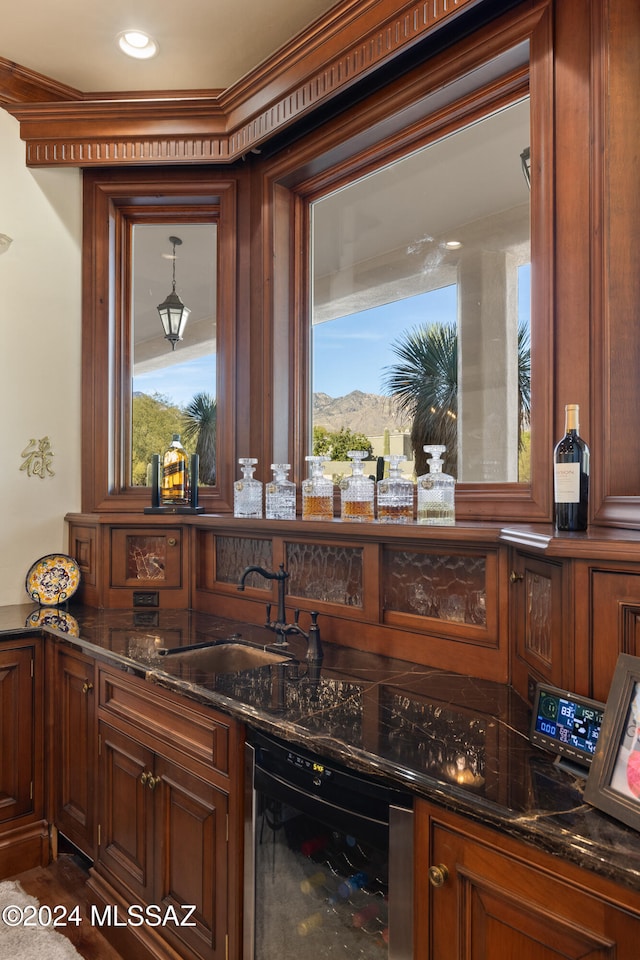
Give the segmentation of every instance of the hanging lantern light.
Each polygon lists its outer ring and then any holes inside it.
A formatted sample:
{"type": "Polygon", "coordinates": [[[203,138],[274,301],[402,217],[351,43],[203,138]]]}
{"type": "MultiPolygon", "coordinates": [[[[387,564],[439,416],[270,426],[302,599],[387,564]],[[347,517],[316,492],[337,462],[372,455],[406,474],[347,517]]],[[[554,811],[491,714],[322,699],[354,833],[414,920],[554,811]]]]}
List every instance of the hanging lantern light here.
{"type": "Polygon", "coordinates": [[[176,256],[175,252],[176,246],[182,244],[182,239],[170,235],[169,240],[173,247],[172,258],[173,262],[172,283],[172,291],[157,308],[162,322],[165,337],[172,345],[172,350],[175,350],[176,343],[182,340],[184,331],[190,312],[176,293],[176,256]]]}
{"type": "Polygon", "coordinates": [[[530,147],[526,147],[520,155],[522,171],[529,190],[531,189],[531,164],[530,147]]]}

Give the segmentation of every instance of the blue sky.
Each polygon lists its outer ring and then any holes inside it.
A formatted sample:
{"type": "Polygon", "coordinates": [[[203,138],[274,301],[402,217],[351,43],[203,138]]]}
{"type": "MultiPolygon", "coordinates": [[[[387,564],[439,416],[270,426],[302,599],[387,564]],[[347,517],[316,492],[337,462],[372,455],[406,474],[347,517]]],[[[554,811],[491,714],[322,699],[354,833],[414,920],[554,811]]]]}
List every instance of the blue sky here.
{"type": "MultiPolygon", "coordinates": [[[[456,286],[452,285],[420,295],[400,300],[365,311],[315,325],[313,329],[313,390],[334,397],[342,396],[354,390],[370,393],[382,393],[382,370],[396,361],[390,344],[405,332],[427,322],[455,323],[457,317],[456,286]]],[[[177,364],[134,378],[133,389],[150,394],[160,393],[183,407],[200,391],[215,395],[215,356],[209,355],[181,364],[177,364]]],[[[519,269],[519,306],[521,318],[528,321],[530,316],[530,265],[519,269]]]]}
{"type": "Polygon", "coordinates": [[[354,390],[377,394],[383,393],[381,382],[383,368],[393,363],[395,358],[390,345],[403,333],[427,322],[455,323],[457,315],[456,286],[452,285],[431,292],[400,300],[334,320],[316,324],[313,329],[313,390],[333,397],[342,396],[354,390]]]}
{"type": "MultiPolygon", "coordinates": [[[[353,390],[378,394],[383,393],[381,383],[384,368],[395,363],[397,358],[390,345],[405,332],[427,323],[457,323],[457,289],[455,284],[387,304],[365,311],[315,325],[313,329],[313,390],[334,397],[342,396],[353,390]]],[[[519,269],[518,293],[520,318],[530,320],[530,265],[519,269]]]]}
{"type": "MultiPolygon", "coordinates": [[[[177,405],[184,406],[199,392],[206,392],[215,397],[216,388],[215,379],[215,354],[208,354],[196,359],[182,363],[177,363],[137,377],[133,378],[133,391],[151,394],[157,393],[167,397],[177,405]]],[[[176,348],[176,357],[179,353],[180,344],[176,348]]]]}

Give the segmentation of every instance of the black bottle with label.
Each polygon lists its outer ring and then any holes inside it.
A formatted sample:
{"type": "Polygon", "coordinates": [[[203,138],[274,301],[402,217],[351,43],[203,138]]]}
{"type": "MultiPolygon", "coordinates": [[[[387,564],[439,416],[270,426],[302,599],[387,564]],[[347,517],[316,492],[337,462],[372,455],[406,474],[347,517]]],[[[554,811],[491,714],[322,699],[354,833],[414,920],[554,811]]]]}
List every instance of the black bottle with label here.
{"type": "Polygon", "coordinates": [[[579,435],[579,407],[576,403],[565,406],[565,435],[556,446],[554,452],[554,484],[555,524],[558,531],[579,531],[586,530],[588,522],[589,470],[589,447],[579,435]]]}

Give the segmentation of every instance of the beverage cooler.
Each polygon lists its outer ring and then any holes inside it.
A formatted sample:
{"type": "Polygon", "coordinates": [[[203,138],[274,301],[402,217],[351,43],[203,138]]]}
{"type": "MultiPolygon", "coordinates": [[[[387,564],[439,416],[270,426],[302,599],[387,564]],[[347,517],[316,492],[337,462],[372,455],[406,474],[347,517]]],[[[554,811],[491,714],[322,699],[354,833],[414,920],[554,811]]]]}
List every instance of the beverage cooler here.
{"type": "Polygon", "coordinates": [[[412,960],[413,896],[413,830],[411,797],[374,779],[260,733],[252,733],[247,744],[244,943],[244,960],[320,960],[324,958],[370,958],[374,960],[412,960]]]}

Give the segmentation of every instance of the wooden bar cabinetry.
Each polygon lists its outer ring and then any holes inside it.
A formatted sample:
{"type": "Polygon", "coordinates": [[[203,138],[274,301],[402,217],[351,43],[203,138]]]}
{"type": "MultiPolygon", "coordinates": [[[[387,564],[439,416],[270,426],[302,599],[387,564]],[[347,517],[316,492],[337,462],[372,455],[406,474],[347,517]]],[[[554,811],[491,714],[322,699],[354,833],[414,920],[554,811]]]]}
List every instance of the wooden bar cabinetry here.
{"type": "Polygon", "coordinates": [[[43,759],[44,717],[43,705],[44,671],[41,639],[31,636],[25,638],[5,639],[0,648],[0,879],[45,862],[48,856],[49,837],[47,824],[44,818],[44,763],[43,759]]]}
{"type": "Polygon", "coordinates": [[[332,522],[241,520],[230,517],[204,515],[167,524],[167,517],[142,527],[136,518],[69,515],[69,553],[77,549],[83,577],[81,596],[90,605],[123,607],[144,607],[148,599],[162,608],[179,606],[253,624],[265,623],[267,603],[275,612],[276,584],[252,573],[242,593],[236,589],[243,569],[252,563],[274,571],[283,563],[289,574],[286,584],[287,617],[291,620],[298,609],[303,630],[308,624],[311,610],[319,611],[323,640],[485,679],[511,683],[525,699],[531,700],[537,682],[543,681],[605,701],[619,652],[640,653],[640,532],[590,527],[586,534],[558,535],[550,524],[513,526],[460,523],[448,528],[332,522]],[[120,549],[129,536],[174,539],[181,555],[180,586],[172,586],[169,575],[161,584],[149,580],[133,585],[114,573],[125,568],[120,549]],[[90,549],[90,542],[101,543],[102,549],[90,549]]]}
{"type": "Polygon", "coordinates": [[[640,931],[640,894],[617,885],[522,842],[420,800],[416,802],[416,893],[417,955],[423,960],[462,960],[471,956],[476,960],[569,960],[637,960],[640,931]]]}
{"type": "Polygon", "coordinates": [[[301,622],[306,627],[310,611],[318,611],[324,640],[458,672],[461,664],[477,677],[505,682],[508,676],[507,619],[506,553],[498,544],[499,528],[482,525],[427,529],[414,525],[287,521],[250,523],[229,518],[200,519],[194,531],[194,581],[193,604],[196,609],[257,623],[265,621],[265,603],[275,604],[276,592],[274,585],[253,574],[246,581],[246,589],[240,594],[236,587],[244,567],[256,563],[275,570],[282,563],[290,575],[286,583],[288,619],[301,610],[301,622]]]}
{"type": "Polygon", "coordinates": [[[81,595],[84,602],[94,606],[111,608],[170,609],[187,608],[190,604],[189,560],[190,556],[190,528],[172,516],[153,517],[148,523],[142,518],[94,515],[75,515],[69,519],[69,553],[77,560],[82,576],[81,595]]]}
{"type": "Polygon", "coordinates": [[[53,793],[53,810],[52,821],[57,829],[91,859],[95,859],[97,844],[96,817],[96,796],[97,754],[95,664],[93,659],[51,639],[49,645],[54,676],[47,692],[51,720],[50,727],[54,732],[51,741],[50,788],[53,793]]]}
{"type": "Polygon", "coordinates": [[[161,915],[172,910],[179,919],[185,919],[184,905],[195,906],[189,927],[173,923],[136,925],[131,931],[151,956],[166,956],[167,944],[183,957],[218,960],[237,955],[239,936],[240,883],[241,779],[240,762],[241,728],[235,721],[210,709],[205,710],[121,672],[103,667],[99,668],[98,745],[99,849],[89,882],[90,896],[100,911],[115,903],[124,917],[132,903],[161,915]]]}
{"type": "Polygon", "coordinates": [[[563,644],[563,629],[567,624],[570,615],[567,580],[569,575],[565,565],[516,551],[513,556],[509,577],[511,588],[511,608],[513,629],[512,666],[512,681],[516,687],[528,699],[532,701],[537,681],[562,686],[565,678],[562,653],[566,652],[568,631],[564,631],[565,642],[563,644]]]}

